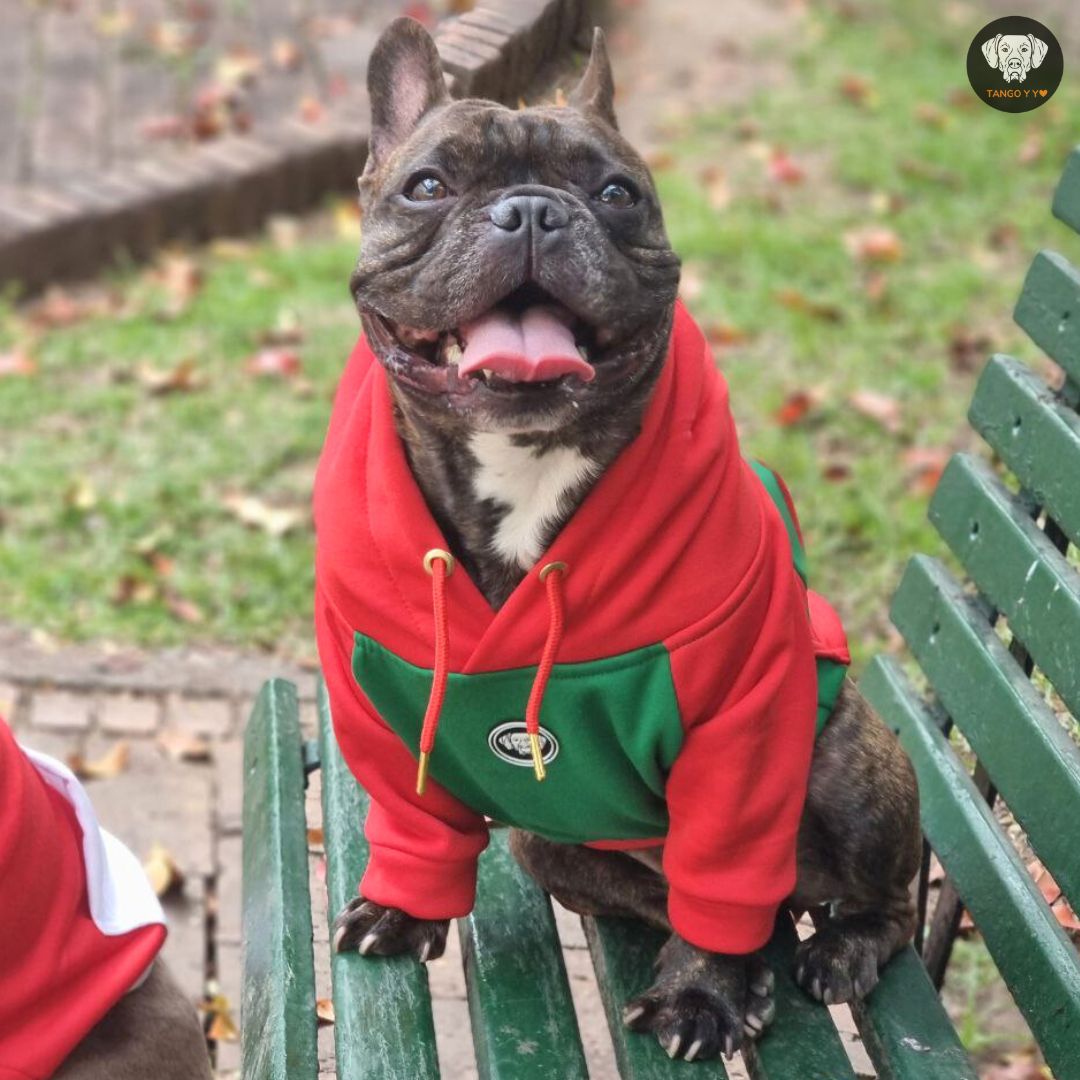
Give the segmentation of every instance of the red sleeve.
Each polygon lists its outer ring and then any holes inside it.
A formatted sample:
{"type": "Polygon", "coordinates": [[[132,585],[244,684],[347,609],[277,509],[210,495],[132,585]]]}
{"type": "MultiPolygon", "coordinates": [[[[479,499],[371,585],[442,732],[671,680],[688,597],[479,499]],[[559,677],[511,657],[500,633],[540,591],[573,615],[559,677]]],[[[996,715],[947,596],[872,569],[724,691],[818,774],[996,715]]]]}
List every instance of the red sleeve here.
{"type": "Polygon", "coordinates": [[[485,818],[466,807],[431,779],[423,796],[415,794],[417,762],[398,735],[381,719],[355,681],[352,671],[353,632],[321,592],[316,595],[316,626],[320,658],[328,690],[335,733],[344,758],[371,800],[364,832],[370,844],[370,858],[359,888],[365,898],[420,918],[439,919],[463,917],[472,910],[475,894],[477,858],[489,840],[485,818]]]}
{"type": "Polygon", "coordinates": [[[755,567],[755,583],[739,611],[711,632],[688,641],[671,653],[672,670],[682,715],[691,721],[666,786],[670,825],[664,853],[664,869],[669,881],[669,916],[675,930],[691,944],[719,953],[744,954],[763,946],[771,935],[778,907],[795,887],[797,834],[809,776],[816,708],[816,676],[804,595],[785,549],[773,567],[755,567]],[[732,677],[717,691],[716,664],[731,665],[732,677]]]}

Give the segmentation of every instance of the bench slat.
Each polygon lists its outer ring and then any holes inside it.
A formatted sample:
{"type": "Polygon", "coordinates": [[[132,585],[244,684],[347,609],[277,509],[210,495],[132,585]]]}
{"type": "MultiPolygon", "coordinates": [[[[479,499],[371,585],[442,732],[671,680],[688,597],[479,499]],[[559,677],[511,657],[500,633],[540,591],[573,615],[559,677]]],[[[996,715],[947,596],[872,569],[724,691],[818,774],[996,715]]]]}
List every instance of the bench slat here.
{"type": "MultiPolygon", "coordinates": [[[[433,1019],[426,970],[413,956],[363,957],[353,952],[333,955],[331,965],[335,1011],[335,1044],[338,1080],[430,1080],[439,1076],[433,1019]]],[[[356,893],[357,884],[367,860],[368,846],[362,830],[369,800],[346,766],[334,737],[325,688],[320,686],[319,711],[322,769],[322,795],[327,866],[327,888],[331,920],[356,893]]]]}
{"type": "Polygon", "coordinates": [[[794,953],[797,939],[794,926],[788,917],[781,915],[777,921],[777,929],[765,952],[776,978],[776,1018],[761,1040],[743,1048],[744,1059],[752,1080],[785,1080],[789,1078],[814,1077],[842,1080],[856,1076],[827,1008],[808,997],[793,981],[792,974],[794,953]]]}
{"type": "Polygon", "coordinates": [[[925,834],[968,907],[996,963],[1056,1075],[1075,1080],[1080,1059],[1080,959],[985,802],[926,707],[894,661],[878,657],[860,682],[868,699],[900,737],[919,778],[922,822],[925,834]]]}
{"type": "Polygon", "coordinates": [[[1067,160],[1066,166],[1055,192],[1052,208],[1054,215],[1080,233],[1080,147],[1072,151],[1067,160]]]}
{"type": "Polygon", "coordinates": [[[1035,258],[1029,270],[1014,312],[1015,320],[1038,346],[1060,365],[1074,381],[1080,381],[1080,273],[1062,256],[1052,251],[1042,251],[1035,258]]]}
{"type": "MultiPolygon", "coordinates": [[[[1011,629],[1075,715],[1080,715],[1080,576],[1034,522],[1023,503],[1010,493],[986,463],[964,454],[955,455],[942,476],[929,509],[930,519],[986,598],[1007,617],[1011,629]]],[[[1074,475],[1074,484],[1080,489],[1080,469],[1074,475]]]]}
{"type": "Polygon", "coordinates": [[[245,733],[243,811],[244,824],[242,906],[245,947],[242,1013],[242,1075],[263,1080],[314,1080],[318,1073],[311,907],[304,802],[304,780],[296,687],[281,679],[266,682],[256,702],[245,733]]]}
{"type": "Polygon", "coordinates": [[[952,718],[961,729],[1056,881],[1075,902],[1080,901],[1080,848],[1071,829],[1062,828],[1062,821],[1075,821],[1080,814],[1080,751],[999,639],[995,631],[959,585],[937,561],[919,555],[909,562],[893,601],[892,617],[952,718]]]}
{"type": "Polygon", "coordinates": [[[633,920],[586,917],[582,919],[614,1048],[619,1074],[622,1080],[669,1080],[696,1077],[706,1080],[726,1079],[727,1073],[720,1058],[707,1062],[680,1063],[670,1060],[653,1035],[635,1033],[626,1028],[622,1021],[623,1010],[630,999],[650,986],[653,980],[656,955],[667,936],[633,920]]]}
{"type": "Polygon", "coordinates": [[[517,865],[507,846],[508,830],[493,830],[490,846],[480,859],[477,901],[473,913],[459,924],[478,1072],[482,1080],[587,1080],[588,1073],[550,899],[517,865]]]}
{"type": "Polygon", "coordinates": [[[996,355],[988,363],[981,376],[968,414],[970,422],[1003,460],[1040,505],[1044,506],[1072,541],[1080,544],[1080,486],[1075,482],[1080,473],[1080,415],[1062,404],[1043,382],[1023,365],[1011,357],[996,355]]]}

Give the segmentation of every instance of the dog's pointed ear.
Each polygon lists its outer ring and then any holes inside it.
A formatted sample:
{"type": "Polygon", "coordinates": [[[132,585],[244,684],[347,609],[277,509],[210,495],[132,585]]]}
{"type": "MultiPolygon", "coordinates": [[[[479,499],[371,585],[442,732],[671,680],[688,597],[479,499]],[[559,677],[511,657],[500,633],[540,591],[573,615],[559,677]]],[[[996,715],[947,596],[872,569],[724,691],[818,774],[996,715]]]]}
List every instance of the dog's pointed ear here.
{"type": "Polygon", "coordinates": [[[568,97],[568,103],[580,111],[595,115],[614,128],[618,127],[614,106],[614,81],[603,32],[600,27],[595,27],[590,56],[586,69],[577,85],[568,97]]]}
{"type": "Polygon", "coordinates": [[[982,44],[981,48],[984,56],[989,66],[996,69],[998,66],[998,44],[1001,38],[1000,33],[993,38],[989,39],[982,44]]]}
{"type": "Polygon", "coordinates": [[[1028,36],[1031,44],[1032,52],[1031,66],[1035,68],[1039,67],[1043,61],[1048,50],[1047,43],[1029,34],[1028,36]]]}
{"type": "Polygon", "coordinates": [[[371,127],[368,168],[382,163],[393,149],[408,137],[426,113],[449,99],[440,59],[434,42],[424,27],[413,18],[399,17],[393,21],[381,35],[370,56],[367,78],[371,110],[371,127]]]}

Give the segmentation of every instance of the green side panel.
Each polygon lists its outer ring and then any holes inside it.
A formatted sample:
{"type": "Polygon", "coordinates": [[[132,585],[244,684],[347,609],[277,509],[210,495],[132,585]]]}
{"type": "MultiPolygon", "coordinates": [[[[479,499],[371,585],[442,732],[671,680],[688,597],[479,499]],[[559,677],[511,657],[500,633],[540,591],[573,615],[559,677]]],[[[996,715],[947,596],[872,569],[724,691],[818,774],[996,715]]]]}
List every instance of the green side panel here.
{"type": "Polygon", "coordinates": [[[297,697],[294,685],[279,679],[264,684],[245,731],[243,811],[244,826],[242,900],[245,949],[242,1012],[242,1074],[253,1080],[315,1080],[318,1072],[311,907],[304,801],[304,778],[297,697]]]}
{"type": "Polygon", "coordinates": [[[1071,153],[1053,199],[1053,214],[1080,233],[1080,148],[1076,148],[1071,153]]]}
{"type": "Polygon", "coordinates": [[[795,567],[804,584],[808,583],[808,569],[806,553],[790,511],[775,473],[761,462],[752,459],[749,463],[760,480],[780,513],[790,542],[795,567]]]}
{"type": "MultiPolygon", "coordinates": [[[[560,842],[661,837],[667,833],[666,777],[684,741],[667,650],[661,643],[620,655],[582,663],[554,665],[540,714],[548,776],[542,784],[535,780],[523,720],[536,666],[472,674],[450,673],[430,766],[431,775],[467,805],[503,823],[516,825],[560,842]]],[[[416,756],[423,717],[432,682],[432,670],[410,665],[370,638],[356,634],[353,663],[355,677],[378,711],[416,756]]]]}
{"type": "MultiPolygon", "coordinates": [[[[930,519],[982,592],[1007,617],[1011,631],[1018,637],[1074,715],[1080,715],[1080,576],[1032,519],[1024,504],[1008,491],[985,462],[960,453],[951,460],[940,481],[929,509],[930,519]]],[[[1074,482],[1080,489],[1080,472],[1075,473],[1074,482]]]]}
{"type": "Polygon", "coordinates": [[[1080,819],[1080,750],[1067,734],[971,598],[938,562],[919,555],[909,563],[893,601],[892,617],[936,691],[941,703],[960,727],[1052,875],[1074,902],[1080,902],[1080,849],[1074,830],[1061,825],[1080,819]]]}
{"type": "Polygon", "coordinates": [[[1080,274],[1062,255],[1044,250],[1037,255],[1030,268],[1014,312],[1014,318],[1035,343],[1060,365],[1074,381],[1080,381],[1080,274]]]}
{"type": "Polygon", "coordinates": [[[1051,912],[989,808],[916,692],[894,661],[878,657],[860,682],[865,695],[891,728],[896,731],[918,774],[923,828],[930,843],[955,884],[1058,1080],[1076,1080],[1080,1075],[1080,957],[1051,912]]]}
{"type": "Polygon", "coordinates": [[[796,986],[791,977],[796,940],[795,929],[789,917],[778,918],[776,933],[764,952],[776,976],[776,1018],[761,1040],[744,1049],[744,1057],[752,1080],[843,1080],[856,1076],[827,1008],[812,999],[796,986]]]}
{"type": "Polygon", "coordinates": [[[1023,365],[1009,357],[998,355],[992,358],[981,375],[969,412],[970,422],[1008,466],[1039,505],[1044,506],[1074,543],[1080,543],[1080,486],[1076,479],[1080,474],[1080,416],[1061,402],[1043,382],[1023,365]]]}
{"type": "MultiPolygon", "coordinates": [[[[364,957],[352,952],[332,955],[331,970],[335,1011],[335,1046],[339,1080],[432,1080],[439,1076],[431,1004],[425,968],[413,956],[364,957]]],[[[322,767],[322,793],[330,921],[356,894],[357,886],[368,857],[368,846],[362,830],[369,800],[345,765],[334,738],[325,688],[320,686],[318,703],[322,767]]]]}
{"type": "Polygon", "coordinates": [[[876,1068],[879,1080],[978,1080],[977,1069],[964,1049],[918,955],[910,945],[890,961],[873,993],[864,1001],[853,1006],[853,1013],[866,1049],[876,1068]]]}
{"type": "Polygon", "coordinates": [[[816,660],[817,680],[818,684],[817,701],[816,734],[820,734],[826,725],[831,714],[848,671],[848,666],[819,656],[816,660]]]}
{"type": "Polygon", "coordinates": [[[599,986],[599,990],[613,1042],[620,1080],[694,1080],[715,1080],[728,1077],[721,1058],[705,1062],[671,1061],[653,1035],[631,1032],[622,1024],[622,1013],[629,1000],[649,987],[653,980],[655,959],[667,936],[634,920],[586,917],[582,920],[599,986]]]}
{"type": "Polygon", "coordinates": [[[545,893],[520,868],[507,848],[508,829],[493,830],[490,845],[480,859],[477,901],[473,913],[459,924],[475,1050],[481,1080],[588,1080],[587,1068],[551,904],[545,893]]]}

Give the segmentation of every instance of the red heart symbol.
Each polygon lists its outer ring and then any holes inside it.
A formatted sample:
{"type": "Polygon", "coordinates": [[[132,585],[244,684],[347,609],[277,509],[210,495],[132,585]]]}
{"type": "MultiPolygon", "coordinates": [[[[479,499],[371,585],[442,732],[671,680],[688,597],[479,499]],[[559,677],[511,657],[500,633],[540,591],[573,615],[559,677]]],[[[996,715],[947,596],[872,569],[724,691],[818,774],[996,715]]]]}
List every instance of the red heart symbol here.
{"type": "Polygon", "coordinates": [[[1038,91],[1038,92],[1041,97],[1046,97],[1048,93],[1047,89],[1042,89],[1038,91]]]}

